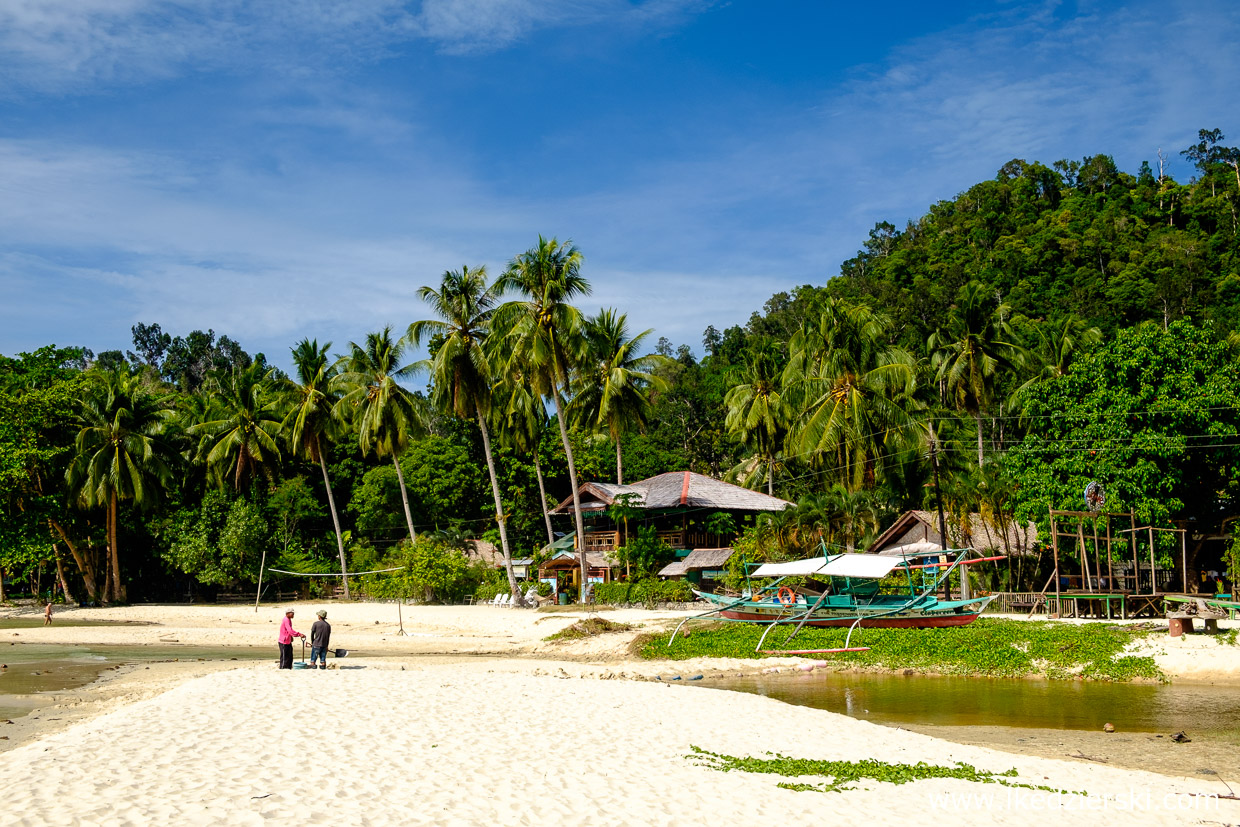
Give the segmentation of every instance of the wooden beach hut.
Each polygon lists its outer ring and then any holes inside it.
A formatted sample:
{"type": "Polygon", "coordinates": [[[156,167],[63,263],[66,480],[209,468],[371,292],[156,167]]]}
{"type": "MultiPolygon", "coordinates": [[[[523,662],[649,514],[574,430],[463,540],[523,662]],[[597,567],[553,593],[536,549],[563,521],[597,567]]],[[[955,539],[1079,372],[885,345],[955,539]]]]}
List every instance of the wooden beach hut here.
{"type": "MultiPolygon", "coordinates": [[[[607,510],[621,497],[638,511],[639,517],[629,520],[628,531],[634,534],[638,527],[653,526],[659,539],[668,544],[682,561],[695,549],[719,549],[730,547],[736,536],[761,513],[781,511],[794,505],[790,502],[690,471],[677,471],[622,485],[594,482],[582,484],[578,489],[585,522],[585,540],[587,553],[609,554],[626,543],[624,523],[613,520],[607,510]],[[719,519],[715,515],[725,515],[731,519],[719,519]]],[[[572,518],[573,502],[571,495],[549,512],[552,516],[572,518]]]]}

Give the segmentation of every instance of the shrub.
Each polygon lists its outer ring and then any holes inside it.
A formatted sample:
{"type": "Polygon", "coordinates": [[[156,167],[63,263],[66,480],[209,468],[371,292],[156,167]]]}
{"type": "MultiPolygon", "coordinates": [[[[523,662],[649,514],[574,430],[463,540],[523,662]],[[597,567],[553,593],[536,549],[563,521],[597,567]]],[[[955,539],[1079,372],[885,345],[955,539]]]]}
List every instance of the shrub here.
{"type": "Polygon", "coordinates": [[[693,600],[691,585],[687,581],[646,579],[637,581],[595,584],[594,595],[595,602],[615,605],[640,604],[648,607],[660,602],[688,602],[693,600]]]}

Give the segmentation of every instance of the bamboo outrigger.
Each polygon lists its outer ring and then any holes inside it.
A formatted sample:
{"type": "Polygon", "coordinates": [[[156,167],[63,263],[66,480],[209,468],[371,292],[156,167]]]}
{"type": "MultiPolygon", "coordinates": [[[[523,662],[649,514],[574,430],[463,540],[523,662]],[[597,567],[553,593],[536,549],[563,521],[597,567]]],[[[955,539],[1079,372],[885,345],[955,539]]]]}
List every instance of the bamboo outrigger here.
{"type": "Polygon", "coordinates": [[[687,621],[715,616],[722,620],[769,624],[755,650],[766,653],[811,654],[863,651],[866,647],[850,647],[852,631],[863,625],[870,628],[928,628],[967,625],[975,620],[995,596],[965,597],[959,600],[943,600],[935,595],[957,567],[1001,558],[996,557],[967,559],[972,549],[956,549],[899,556],[864,554],[835,554],[784,563],[764,563],[747,574],[747,578],[775,578],[771,583],[755,588],[752,583],[739,598],[694,590],[698,597],[714,605],[712,610],[684,619],[669,640],[669,647],[687,621]],[[761,649],[767,636],[777,625],[796,625],[784,642],[785,646],[804,626],[850,628],[843,648],[835,649],[782,651],[761,649]],[[907,594],[880,593],[881,580],[898,571],[904,572],[907,594]],[[784,584],[788,577],[826,578],[821,594],[803,586],[792,588],[784,584]],[[917,562],[946,555],[956,555],[950,562],[917,562]]]}

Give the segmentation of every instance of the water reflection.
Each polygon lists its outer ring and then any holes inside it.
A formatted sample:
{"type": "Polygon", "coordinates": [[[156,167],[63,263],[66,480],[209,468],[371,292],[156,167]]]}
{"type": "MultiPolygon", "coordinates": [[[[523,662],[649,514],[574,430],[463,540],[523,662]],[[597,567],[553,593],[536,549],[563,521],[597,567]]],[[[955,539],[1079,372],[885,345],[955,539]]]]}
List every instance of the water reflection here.
{"type": "Polygon", "coordinates": [[[758,694],[790,703],[824,709],[879,723],[954,726],[999,726],[1060,729],[1100,730],[1109,721],[1124,731],[1171,732],[1182,729],[1209,731],[1240,741],[1240,688],[1208,685],[1160,685],[914,676],[816,672],[808,674],[756,676],[707,680],[703,685],[758,694]]]}

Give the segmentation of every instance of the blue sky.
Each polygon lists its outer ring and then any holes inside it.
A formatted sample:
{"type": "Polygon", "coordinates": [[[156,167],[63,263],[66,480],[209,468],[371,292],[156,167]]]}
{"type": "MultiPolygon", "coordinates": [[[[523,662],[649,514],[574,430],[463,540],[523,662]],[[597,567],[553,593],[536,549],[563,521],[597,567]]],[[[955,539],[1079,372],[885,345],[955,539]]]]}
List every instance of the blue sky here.
{"type": "Polygon", "coordinates": [[[485,264],[495,273],[542,234],[572,239],[583,251],[594,294],[582,307],[616,306],[636,325],[699,349],[703,328],[743,323],[773,292],[833,277],[878,220],[902,224],[1018,157],[1046,162],[1107,151],[1129,172],[1162,149],[1180,180],[1192,170],[1177,154],[1206,126],[1240,142],[1240,8],[1226,2],[801,2],[565,0],[7,0],[0,4],[0,354],[53,344],[125,349],[132,323],[157,321],[175,335],[208,326],[287,366],[289,346],[304,335],[344,344],[388,323],[400,329],[425,314],[413,291],[450,267],[485,264]]]}

